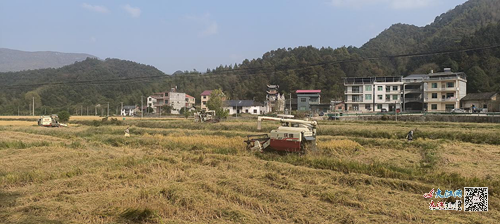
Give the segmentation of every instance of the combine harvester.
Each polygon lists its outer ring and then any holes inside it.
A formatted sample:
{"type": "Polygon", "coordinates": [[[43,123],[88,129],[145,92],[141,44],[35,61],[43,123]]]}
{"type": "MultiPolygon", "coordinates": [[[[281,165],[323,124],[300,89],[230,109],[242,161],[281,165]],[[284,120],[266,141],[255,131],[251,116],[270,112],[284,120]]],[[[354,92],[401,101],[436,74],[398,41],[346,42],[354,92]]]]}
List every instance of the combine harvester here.
{"type": "Polygon", "coordinates": [[[194,121],[197,122],[203,123],[205,122],[218,123],[219,121],[220,120],[216,119],[215,112],[216,111],[212,110],[206,112],[204,111],[196,113],[194,113],[194,121]]]}
{"type": "Polygon", "coordinates": [[[54,114],[53,115],[47,116],[41,116],[38,120],[38,124],[39,126],[48,127],[67,127],[67,124],[63,124],[59,123],[59,120],[58,115],[54,114]]]}
{"type": "Polygon", "coordinates": [[[316,121],[309,121],[292,119],[269,117],[259,117],[257,130],[261,130],[261,125],[262,121],[279,121],[282,125],[276,130],[272,130],[270,134],[252,135],[247,136],[248,140],[244,141],[247,143],[247,149],[252,150],[257,150],[262,152],[265,150],[272,150],[284,152],[295,152],[306,153],[307,151],[316,149],[316,129],[318,125],[316,121]]]}

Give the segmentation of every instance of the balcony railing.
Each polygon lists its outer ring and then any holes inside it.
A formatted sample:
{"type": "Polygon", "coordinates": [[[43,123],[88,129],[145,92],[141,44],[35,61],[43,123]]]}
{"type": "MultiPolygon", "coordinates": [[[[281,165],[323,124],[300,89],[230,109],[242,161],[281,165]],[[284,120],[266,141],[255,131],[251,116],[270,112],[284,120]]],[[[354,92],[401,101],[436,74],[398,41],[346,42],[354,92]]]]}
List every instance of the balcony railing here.
{"type": "Polygon", "coordinates": [[[432,88],[427,87],[423,89],[426,91],[458,91],[458,88],[456,87],[450,87],[432,88]]]}
{"type": "Polygon", "coordinates": [[[345,91],[346,94],[362,94],[363,92],[363,90],[353,90],[355,91],[351,90],[345,91]]]}
{"type": "Polygon", "coordinates": [[[422,99],[423,98],[419,97],[414,98],[416,97],[412,98],[406,98],[404,99],[406,103],[407,102],[418,101],[422,101],[422,99]]]}
{"type": "Polygon", "coordinates": [[[405,89],[405,93],[414,92],[420,92],[423,90],[419,88],[415,89],[405,89]]]}
{"type": "Polygon", "coordinates": [[[425,98],[425,101],[436,102],[456,102],[457,100],[457,98],[455,97],[451,97],[447,98],[425,98]]]}
{"type": "Polygon", "coordinates": [[[352,100],[347,100],[348,103],[362,103],[363,101],[363,99],[356,99],[352,100]]]}

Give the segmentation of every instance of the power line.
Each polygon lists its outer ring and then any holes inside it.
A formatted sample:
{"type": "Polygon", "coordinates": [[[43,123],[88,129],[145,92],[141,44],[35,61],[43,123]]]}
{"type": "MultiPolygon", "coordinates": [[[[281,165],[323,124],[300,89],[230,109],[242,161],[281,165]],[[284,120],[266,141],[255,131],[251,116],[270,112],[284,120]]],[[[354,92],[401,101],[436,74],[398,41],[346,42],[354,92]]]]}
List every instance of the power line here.
{"type": "Polygon", "coordinates": [[[54,82],[27,84],[0,85],[1,88],[26,87],[33,87],[49,85],[120,85],[124,83],[133,83],[140,82],[142,83],[159,79],[191,78],[213,78],[219,76],[236,75],[240,77],[243,76],[254,76],[256,73],[244,74],[234,74],[243,71],[250,71],[252,70],[261,72],[268,71],[274,72],[279,71],[294,71],[306,69],[312,67],[334,64],[348,63],[386,59],[401,58],[408,58],[432,56],[438,55],[458,53],[485,50],[499,48],[500,44],[496,45],[456,50],[442,51],[422,53],[403,54],[395,55],[389,55],[383,56],[352,59],[337,60],[303,65],[297,68],[291,68],[282,66],[278,66],[255,68],[235,68],[225,71],[216,71],[216,73],[200,74],[163,75],[159,75],[143,77],[134,77],[115,79],[87,80],[81,80],[62,82],[54,82]]]}

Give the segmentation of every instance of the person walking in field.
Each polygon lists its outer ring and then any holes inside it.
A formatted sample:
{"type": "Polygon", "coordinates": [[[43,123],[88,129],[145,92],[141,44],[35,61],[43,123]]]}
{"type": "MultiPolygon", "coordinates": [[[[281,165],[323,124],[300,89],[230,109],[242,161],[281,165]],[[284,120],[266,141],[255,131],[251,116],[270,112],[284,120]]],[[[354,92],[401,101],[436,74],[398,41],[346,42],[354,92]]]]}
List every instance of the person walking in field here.
{"type": "Polygon", "coordinates": [[[129,128],[128,126],[125,131],[125,137],[130,137],[130,135],[129,132],[130,134],[129,128]]]}
{"type": "Polygon", "coordinates": [[[413,140],[413,136],[414,132],[413,130],[410,130],[406,137],[407,139],[407,141],[411,142],[413,140]]]}

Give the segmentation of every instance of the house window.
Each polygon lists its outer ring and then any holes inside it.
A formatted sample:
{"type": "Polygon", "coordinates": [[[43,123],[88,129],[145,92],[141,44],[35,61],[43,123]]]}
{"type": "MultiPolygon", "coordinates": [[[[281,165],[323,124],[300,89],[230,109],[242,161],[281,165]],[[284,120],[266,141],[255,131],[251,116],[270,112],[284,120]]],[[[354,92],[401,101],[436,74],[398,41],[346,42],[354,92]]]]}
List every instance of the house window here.
{"type": "Polygon", "coordinates": [[[300,107],[300,110],[305,111],[306,109],[306,107],[300,107]]]}
{"type": "Polygon", "coordinates": [[[393,95],[393,100],[398,100],[398,95],[393,95]]]}
{"type": "Polygon", "coordinates": [[[253,111],[254,114],[257,114],[257,110],[255,108],[253,111]]]}
{"type": "Polygon", "coordinates": [[[437,99],[438,98],[437,93],[432,93],[432,99],[437,99]]]}
{"type": "Polygon", "coordinates": [[[386,92],[390,92],[391,91],[391,87],[390,86],[386,86],[386,92]]]}
{"type": "Polygon", "coordinates": [[[446,93],[446,98],[453,98],[454,97],[454,93],[446,93]]]}
{"type": "Polygon", "coordinates": [[[381,100],[383,100],[383,95],[378,95],[378,99],[381,100]]]}
{"type": "Polygon", "coordinates": [[[393,91],[397,91],[398,90],[398,86],[393,86],[393,91]]]}
{"type": "Polygon", "coordinates": [[[484,104],[483,107],[485,109],[489,108],[488,107],[487,104],[484,104]]]}
{"type": "Polygon", "coordinates": [[[362,88],[360,90],[360,86],[353,86],[352,88],[352,92],[355,93],[361,93],[362,91],[361,92],[362,88]]]}
{"type": "Polygon", "coordinates": [[[245,113],[248,113],[250,111],[247,109],[246,108],[245,113]]]}
{"type": "Polygon", "coordinates": [[[306,98],[301,98],[301,102],[306,102],[306,98]]]}
{"type": "Polygon", "coordinates": [[[437,110],[437,104],[431,104],[431,110],[437,110]]]}
{"type": "Polygon", "coordinates": [[[365,109],[367,110],[371,110],[371,105],[369,104],[365,104],[365,109]]]}
{"type": "Polygon", "coordinates": [[[455,83],[453,82],[447,82],[446,87],[449,88],[453,88],[455,83]]]}
{"type": "Polygon", "coordinates": [[[366,85],[365,87],[365,91],[372,91],[372,86],[370,85],[366,85]]]}
{"type": "Polygon", "coordinates": [[[295,136],[293,134],[289,134],[289,138],[293,138],[295,136]]]}
{"type": "Polygon", "coordinates": [[[390,101],[390,95],[386,95],[386,101],[390,101]]]}
{"type": "Polygon", "coordinates": [[[383,91],[383,86],[378,86],[377,89],[378,87],[378,91],[383,91]]]}
{"type": "Polygon", "coordinates": [[[310,98],[310,100],[308,101],[313,102],[317,102],[317,98],[310,98]]]}
{"type": "Polygon", "coordinates": [[[432,88],[437,88],[437,83],[433,83],[431,84],[432,88]]]}
{"type": "Polygon", "coordinates": [[[377,109],[380,110],[382,109],[382,104],[377,104],[377,109]]]}
{"type": "Polygon", "coordinates": [[[370,94],[366,94],[365,96],[365,100],[372,100],[372,95],[370,94]]]}

